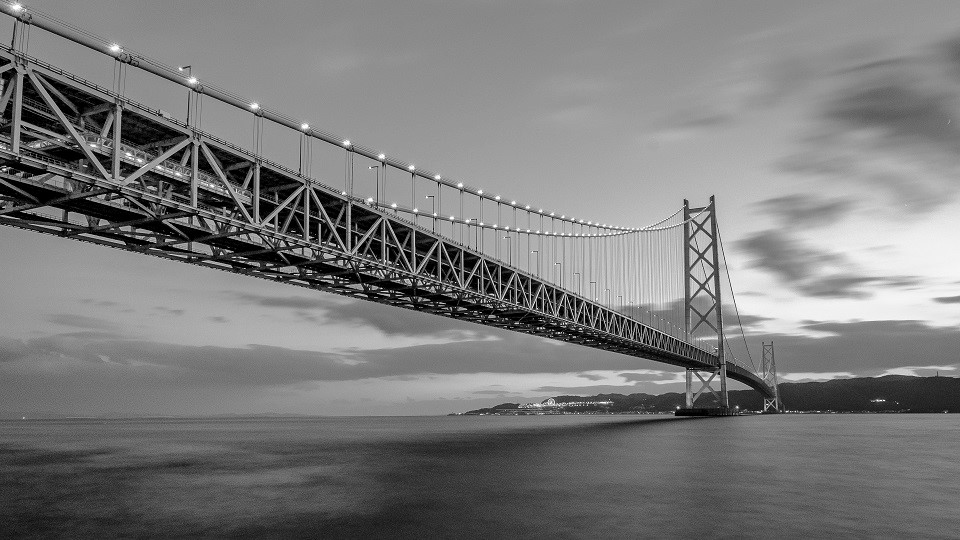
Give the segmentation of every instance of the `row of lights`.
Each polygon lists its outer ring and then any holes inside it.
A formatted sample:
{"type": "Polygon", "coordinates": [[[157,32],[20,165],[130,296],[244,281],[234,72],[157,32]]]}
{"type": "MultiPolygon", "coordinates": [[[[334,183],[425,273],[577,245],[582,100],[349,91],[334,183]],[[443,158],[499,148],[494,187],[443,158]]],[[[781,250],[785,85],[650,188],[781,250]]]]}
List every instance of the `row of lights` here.
{"type": "MultiPolygon", "coordinates": [[[[566,221],[576,224],[595,226],[624,232],[631,231],[639,231],[639,229],[615,226],[587,221],[561,215],[558,219],[555,215],[555,212],[550,212],[549,217],[566,221]]],[[[305,122],[300,125],[300,129],[306,133],[311,129],[309,123],[305,122]]],[[[251,102],[250,109],[255,112],[259,110],[260,106],[258,102],[251,102]]],[[[350,148],[353,145],[349,139],[344,139],[341,144],[346,148],[350,148]]],[[[462,191],[468,191],[463,182],[457,182],[456,187],[462,191]]],[[[377,158],[380,162],[385,162],[387,157],[384,153],[378,153],[377,158]]],[[[409,164],[406,169],[411,172],[415,172],[417,167],[413,164],[409,164]]],[[[432,177],[436,181],[442,181],[442,175],[437,174],[432,177]]],[[[523,206],[523,210],[532,211],[531,206],[528,204],[523,206]]],[[[484,192],[481,188],[476,190],[477,195],[483,196],[484,192]]],[[[501,200],[501,196],[497,195],[493,199],[499,203],[501,200]]],[[[512,199],[509,204],[515,207],[518,203],[512,199]]],[[[544,210],[540,207],[535,213],[544,214],[544,210]]],[[[194,81],[190,84],[196,83],[196,79],[192,77],[188,81],[194,81]]],[[[450,221],[455,220],[454,216],[450,216],[450,221]]],[[[391,207],[396,208],[396,203],[393,203],[391,207]]],[[[575,235],[578,236],[591,236],[589,235],[575,235]]],[[[468,224],[470,220],[464,220],[468,224]]],[[[416,208],[413,213],[417,213],[416,208]]],[[[344,191],[343,195],[347,195],[344,191]]]]}
{"type": "MultiPolygon", "coordinates": [[[[617,233],[605,234],[600,233],[588,234],[579,234],[553,231],[524,229],[517,227],[511,228],[506,225],[501,228],[506,231],[512,230],[516,232],[541,235],[554,236],[561,236],[582,238],[587,237],[605,237],[618,235],[617,233]]],[[[400,208],[395,201],[388,206],[392,209],[412,213],[416,215],[421,215],[418,207],[411,210],[400,208]]],[[[477,220],[470,218],[466,218],[459,220],[455,215],[450,215],[447,219],[452,222],[461,221],[465,224],[470,225],[477,220]]],[[[477,222],[475,226],[485,228],[500,229],[501,227],[497,224],[486,224],[483,222],[477,222]]],[[[422,214],[430,217],[442,219],[436,211],[431,214],[422,214]]],[[[372,205],[374,201],[373,197],[368,197],[365,202],[372,205]]],[[[341,195],[347,195],[347,192],[341,192],[341,195]]]]}
{"type": "MultiPolygon", "coordinates": [[[[548,216],[552,218],[571,222],[571,223],[598,227],[625,232],[630,231],[639,231],[640,229],[615,226],[587,221],[561,215],[558,219],[554,212],[550,212],[548,216]]],[[[110,53],[119,54],[123,52],[123,48],[118,44],[114,43],[109,46],[110,53]]],[[[189,72],[186,82],[192,86],[197,85],[198,79],[189,72]]],[[[251,102],[249,106],[251,111],[257,112],[262,108],[258,102],[251,102]]],[[[309,132],[311,127],[306,121],[299,126],[302,131],[309,132]]],[[[22,5],[16,3],[11,6],[13,10],[18,12],[23,9],[22,5]]],[[[349,149],[352,145],[350,139],[342,140],[342,145],[349,149]]],[[[376,157],[380,162],[386,162],[386,156],[383,152],[376,157]]],[[[468,191],[462,182],[457,182],[456,187],[462,191],[468,191]]],[[[408,164],[407,169],[411,172],[416,172],[415,164],[408,164]]],[[[178,72],[189,70],[190,66],[178,66],[178,72]]],[[[442,176],[437,174],[432,178],[437,181],[442,181],[442,176]]],[[[481,189],[477,189],[476,194],[482,197],[485,192],[481,189]]],[[[533,212],[530,205],[523,205],[524,210],[533,212]]],[[[545,216],[543,209],[539,208],[534,212],[545,216]]],[[[496,195],[493,200],[501,203],[501,195],[496,195]]],[[[511,200],[509,205],[516,207],[518,202],[511,200]]],[[[579,236],[592,236],[590,235],[575,235],[579,236]]],[[[455,219],[451,215],[451,220],[455,219]]]]}

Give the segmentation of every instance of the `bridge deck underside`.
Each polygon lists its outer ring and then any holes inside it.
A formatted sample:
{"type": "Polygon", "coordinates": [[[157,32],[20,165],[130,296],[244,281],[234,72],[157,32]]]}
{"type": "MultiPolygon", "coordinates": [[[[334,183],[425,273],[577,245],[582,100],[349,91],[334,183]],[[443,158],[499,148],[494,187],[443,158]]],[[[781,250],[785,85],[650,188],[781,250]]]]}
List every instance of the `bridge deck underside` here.
{"type": "MultiPolygon", "coordinates": [[[[0,49],[2,124],[0,128],[0,224],[13,226],[402,307],[690,368],[715,370],[717,357],[687,342],[640,323],[630,317],[434,233],[380,207],[371,206],[262,158],[38,61],[0,49]]],[[[748,369],[728,362],[728,375],[767,395],[770,388],[748,369]]]]}

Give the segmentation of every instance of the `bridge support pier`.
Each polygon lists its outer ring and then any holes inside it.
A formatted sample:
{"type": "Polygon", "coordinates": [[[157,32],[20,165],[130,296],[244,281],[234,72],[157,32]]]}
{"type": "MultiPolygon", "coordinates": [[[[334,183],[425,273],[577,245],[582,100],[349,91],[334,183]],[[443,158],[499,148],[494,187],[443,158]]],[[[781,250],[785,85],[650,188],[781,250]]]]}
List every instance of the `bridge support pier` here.
{"type": "Polygon", "coordinates": [[[720,409],[729,409],[729,405],[728,396],[726,388],[726,366],[724,365],[714,370],[704,372],[698,369],[688,368],[685,374],[685,409],[694,409],[697,400],[707,391],[714,397],[720,409]],[[700,381],[701,385],[698,391],[693,392],[693,379],[694,375],[700,381]],[[719,378],[721,387],[719,392],[713,388],[711,384],[719,378]],[[707,373],[710,375],[706,378],[700,373],[707,373]]]}

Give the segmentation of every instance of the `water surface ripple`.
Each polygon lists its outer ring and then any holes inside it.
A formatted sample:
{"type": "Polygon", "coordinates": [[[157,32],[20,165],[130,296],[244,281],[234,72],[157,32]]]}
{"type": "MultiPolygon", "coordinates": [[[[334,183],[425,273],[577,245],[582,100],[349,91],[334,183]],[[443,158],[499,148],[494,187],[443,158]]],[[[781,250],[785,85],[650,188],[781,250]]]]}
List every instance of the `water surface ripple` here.
{"type": "Polygon", "coordinates": [[[522,538],[663,538],[667,537],[794,538],[960,538],[960,415],[783,415],[779,416],[697,419],[650,416],[303,418],[279,419],[0,421],[0,537],[107,537],[522,538]]]}

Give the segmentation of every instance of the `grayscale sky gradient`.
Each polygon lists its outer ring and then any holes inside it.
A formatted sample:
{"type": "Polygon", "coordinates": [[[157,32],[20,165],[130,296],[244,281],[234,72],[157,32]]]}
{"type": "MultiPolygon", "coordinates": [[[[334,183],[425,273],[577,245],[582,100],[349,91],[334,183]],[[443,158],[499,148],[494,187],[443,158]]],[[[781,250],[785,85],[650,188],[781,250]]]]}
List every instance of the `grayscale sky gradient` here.
{"type": "MultiPolygon", "coordinates": [[[[776,339],[778,366],[786,381],[891,373],[955,375],[960,362],[960,44],[960,2],[602,2],[590,1],[282,2],[85,0],[26,3],[169,64],[191,64],[194,75],[319,127],[506,196],[597,221],[642,227],[671,213],[687,198],[697,205],[714,193],[737,298],[756,357],[762,340],[776,339]]],[[[680,374],[669,366],[176,263],[4,227],[0,235],[0,412],[54,411],[73,414],[205,414],[210,413],[433,414],[567,393],[679,391],[680,374]]],[[[34,29],[29,52],[86,77],[110,80],[111,62],[86,51],[69,51],[34,29]]],[[[182,115],[186,92],[161,95],[130,75],[130,96],[182,115]]],[[[249,146],[251,126],[219,123],[212,104],[202,126],[249,146]]],[[[298,148],[278,138],[267,143],[283,159],[298,148]]],[[[3,16],[0,32],[9,37],[12,21],[3,16]]]]}

